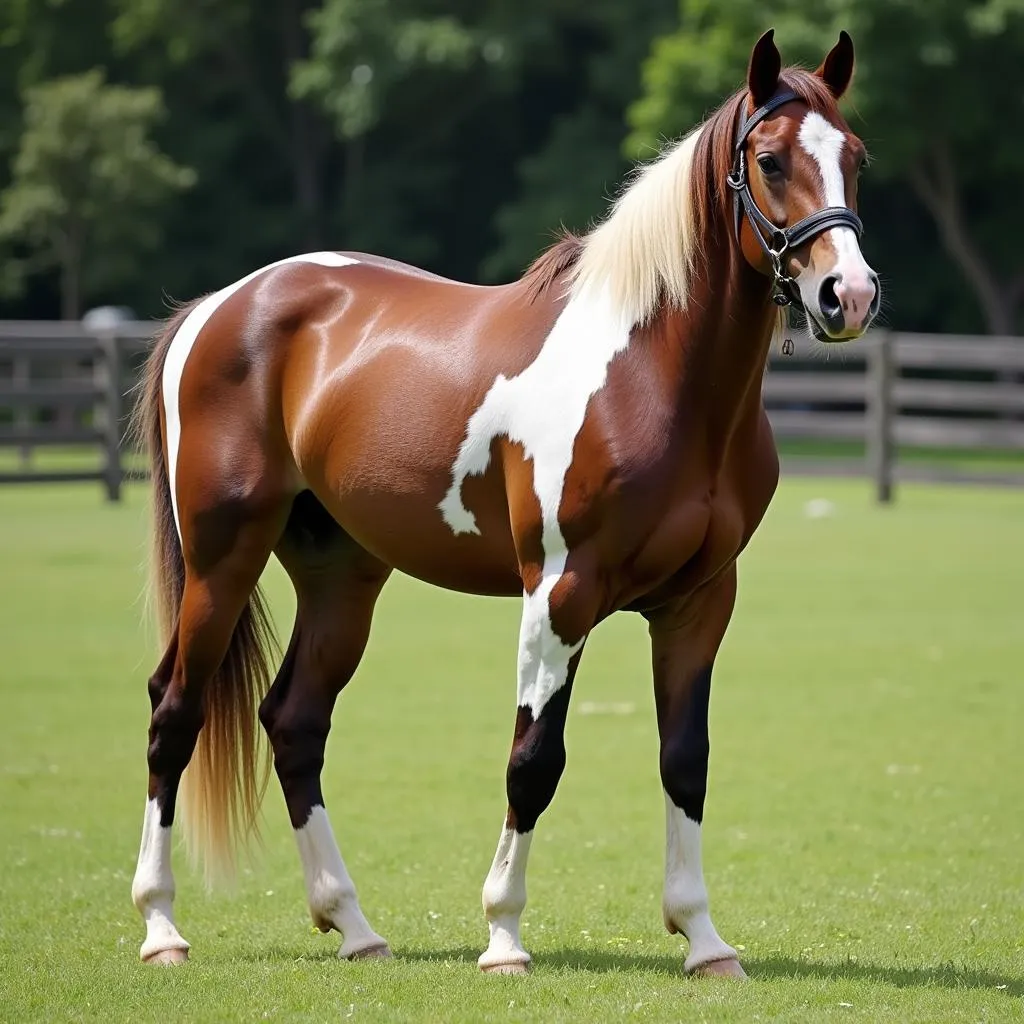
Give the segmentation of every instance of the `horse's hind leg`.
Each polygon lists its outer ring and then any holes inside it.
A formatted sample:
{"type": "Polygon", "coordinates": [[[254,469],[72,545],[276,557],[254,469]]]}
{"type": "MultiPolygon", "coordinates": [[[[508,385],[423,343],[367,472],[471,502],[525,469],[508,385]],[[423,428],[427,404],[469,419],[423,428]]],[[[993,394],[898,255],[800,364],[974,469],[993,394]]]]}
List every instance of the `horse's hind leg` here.
{"type": "Polygon", "coordinates": [[[338,930],[343,939],[338,956],[345,958],[389,955],[387,943],[367,922],[338,847],[324,805],[320,779],[332,713],[337,696],[355,672],[366,645],[375,602],[390,570],[349,538],[308,491],[298,497],[277,552],[296,589],[297,613],[292,638],[279,674],[260,707],[260,718],[272,743],[275,764],[302,861],[311,916],[320,931],[338,930]]]}
{"type": "Polygon", "coordinates": [[[173,963],[185,960],[189,946],[177,930],[171,914],[175,888],[171,867],[171,832],[180,779],[193,754],[204,720],[204,692],[215,678],[229,648],[236,627],[284,524],[287,502],[260,500],[214,504],[200,513],[184,501],[181,514],[189,551],[200,557],[185,558],[185,579],[177,625],[170,639],[168,648],[149,684],[152,711],[148,750],[149,784],[140,851],[131,895],[146,924],[146,936],[140,952],[142,960],[152,963],[173,963]]]}

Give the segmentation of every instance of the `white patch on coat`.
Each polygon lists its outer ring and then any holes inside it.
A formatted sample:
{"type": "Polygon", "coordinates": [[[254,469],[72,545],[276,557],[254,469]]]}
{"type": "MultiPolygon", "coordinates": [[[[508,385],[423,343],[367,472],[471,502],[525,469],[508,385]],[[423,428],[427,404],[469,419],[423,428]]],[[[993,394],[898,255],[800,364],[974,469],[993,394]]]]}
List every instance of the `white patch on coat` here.
{"type": "Polygon", "coordinates": [[[562,311],[534,361],[512,379],[499,374],[469,422],[453,468],[451,486],[439,506],[445,521],[455,533],[479,533],[475,518],[462,502],[461,489],[467,477],[484,473],[489,465],[491,442],[502,435],[522,445],[525,458],[533,461],[534,489],[542,509],[544,554],[551,556],[564,546],[557,516],[577,434],[582,426],[590,398],[604,385],[610,360],[629,345],[630,327],[623,317],[615,315],[610,303],[587,292],[573,298],[562,311]]]}
{"type": "Polygon", "coordinates": [[[519,652],[519,705],[530,707],[536,721],[550,697],[566,682],[569,661],[584,639],[566,645],[551,629],[549,596],[565,570],[568,553],[558,518],[566,478],[572,462],[575,441],[583,425],[590,399],[604,386],[611,360],[628,346],[631,334],[629,317],[617,311],[605,295],[585,288],[571,299],[561,313],[533,362],[514,378],[499,375],[472,416],[453,467],[451,486],[439,506],[443,518],[455,534],[480,532],[474,516],[462,502],[462,486],[467,477],[484,473],[489,465],[492,440],[500,435],[522,445],[524,458],[532,462],[534,490],[541,508],[543,560],[541,581],[532,593],[525,593],[519,652]]]}
{"type": "Polygon", "coordinates": [[[490,935],[488,949],[478,958],[478,965],[483,969],[512,964],[528,964],[531,958],[522,945],[520,937],[520,918],[526,903],[526,869],[533,832],[521,834],[505,826],[502,831],[494,858],[483,888],[482,901],[490,935]]]}
{"type": "Polygon", "coordinates": [[[167,467],[172,507],[180,538],[181,534],[175,482],[176,466],[181,430],[179,407],[179,388],[186,361],[201,331],[220,306],[238,290],[260,275],[274,268],[293,263],[311,263],[329,267],[340,267],[357,263],[354,259],[332,252],[314,252],[285,258],[257,270],[205,298],[188,314],[179,327],[168,349],[162,373],[162,387],[166,421],[167,467]]]}
{"type": "Polygon", "coordinates": [[[305,824],[294,832],[302,862],[311,917],[319,929],[326,931],[334,928],[341,933],[344,940],[337,956],[344,958],[368,950],[388,948],[386,941],[373,930],[360,908],[354,884],[348,872],[335,839],[325,807],[317,805],[313,807],[305,824]]]}
{"type": "Polygon", "coordinates": [[[140,950],[140,958],[145,959],[159,952],[170,950],[189,950],[189,944],[178,932],[173,921],[172,906],[175,894],[175,884],[171,867],[171,828],[160,826],[161,811],[156,799],[148,799],[145,809],[140,851],[131,890],[133,903],[142,915],[146,926],[146,937],[140,950]]]}
{"type": "Polygon", "coordinates": [[[524,591],[517,664],[517,706],[530,708],[534,721],[538,720],[548,701],[567,682],[570,661],[580,649],[585,638],[568,645],[553,631],[550,610],[550,595],[564,572],[567,557],[564,552],[553,558],[546,558],[542,580],[532,593],[524,591]]]}
{"type": "Polygon", "coordinates": [[[701,857],[701,826],[676,807],[666,791],[666,851],[663,914],[667,929],[685,934],[689,942],[689,952],[684,965],[687,973],[706,963],[737,957],[737,951],[720,938],[710,918],[708,895],[703,876],[701,857]]]}
{"type": "MultiPolygon", "coordinates": [[[[822,115],[812,111],[805,115],[798,134],[798,141],[817,164],[823,185],[822,202],[824,206],[846,207],[845,183],[840,160],[846,136],[822,115]]],[[[839,274],[848,279],[866,279],[871,273],[861,252],[858,237],[850,227],[834,227],[823,233],[832,243],[837,258],[834,267],[826,272],[839,274]]],[[[805,268],[800,277],[808,273],[805,268]]]]}

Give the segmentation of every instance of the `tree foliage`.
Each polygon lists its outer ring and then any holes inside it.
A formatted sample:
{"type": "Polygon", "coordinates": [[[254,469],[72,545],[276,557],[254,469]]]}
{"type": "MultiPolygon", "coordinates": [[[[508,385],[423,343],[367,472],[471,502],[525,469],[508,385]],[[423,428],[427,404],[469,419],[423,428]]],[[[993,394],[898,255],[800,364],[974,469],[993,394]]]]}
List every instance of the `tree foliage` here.
{"type": "Polygon", "coordinates": [[[464,68],[481,51],[500,55],[500,43],[493,43],[491,49],[483,48],[477,34],[450,15],[422,16],[414,4],[405,4],[390,0],[326,0],[322,8],[310,11],[306,21],[313,39],[310,55],[293,66],[289,92],[298,98],[315,97],[331,116],[340,137],[349,141],[366,133],[377,122],[392,87],[425,67],[464,68]]]}
{"type": "MultiPolygon", "coordinates": [[[[17,167],[26,139],[29,89],[98,69],[107,84],[163,98],[165,116],[153,116],[145,136],[154,151],[196,174],[191,189],[168,188],[130,214],[127,202],[89,233],[81,286],[86,301],[128,304],[144,316],[165,313],[167,296],[184,299],[214,288],[274,259],[312,248],[364,249],[467,280],[500,281],[516,277],[562,224],[582,230],[603,213],[636,158],[648,158],[664,139],[689,129],[741,83],[751,43],[771,22],[786,59],[816,64],[843,26],[853,33],[859,69],[847,112],[875,158],[860,191],[867,254],[886,279],[890,321],[904,328],[946,330],[1021,328],[1021,270],[1013,242],[1021,227],[1017,194],[1024,148],[1019,139],[1023,0],[830,0],[810,6],[799,0],[644,0],[168,0],[8,0],[0,5],[0,192],[24,179],[17,167]]],[[[24,227],[26,211],[41,200],[22,190],[16,204],[6,200],[7,223],[24,222],[16,247],[0,258],[0,281],[15,275],[27,286],[18,299],[0,296],[0,316],[53,315],[59,306],[61,271],[38,266],[46,247],[24,227]]],[[[78,123],[68,128],[71,143],[82,133],[78,123]]]]}
{"type": "Polygon", "coordinates": [[[100,71],[56,79],[26,89],[24,129],[13,165],[12,181],[0,198],[0,240],[20,242],[28,254],[20,260],[9,256],[8,264],[17,277],[54,264],[60,268],[63,317],[72,319],[80,315],[83,271],[101,274],[119,261],[112,251],[123,246],[130,260],[157,241],[160,206],[169,192],[189,187],[195,179],[192,171],[174,164],[152,141],[151,130],[164,111],[156,88],[135,89],[106,83],[100,71]],[[107,251],[107,260],[89,260],[90,254],[101,247],[107,251]]]}

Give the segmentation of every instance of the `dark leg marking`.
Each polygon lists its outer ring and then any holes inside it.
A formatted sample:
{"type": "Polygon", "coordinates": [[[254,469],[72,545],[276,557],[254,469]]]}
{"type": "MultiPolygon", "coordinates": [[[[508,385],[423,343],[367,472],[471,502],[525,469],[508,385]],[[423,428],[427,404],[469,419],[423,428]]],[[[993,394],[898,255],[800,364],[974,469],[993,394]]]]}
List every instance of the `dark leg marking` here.
{"type": "Polygon", "coordinates": [[[710,749],[708,723],[712,669],[709,665],[697,672],[687,697],[674,708],[661,728],[662,736],[660,763],[661,778],[666,791],[674,803],[693,821],[701,824],[706,794],[708,766],[710,749]]]}
{"type": "Polygon", "coordinates": [[[507,826],[521,833],[532,831],[541,815],[551,803],[566,763],[564,732],[572,686],[570,680],[552,696],[544,707],[538,720],[534,721],[530,707],[518,707],[512,750],[507,768],[506,783],[508,802],[507,826]]]}

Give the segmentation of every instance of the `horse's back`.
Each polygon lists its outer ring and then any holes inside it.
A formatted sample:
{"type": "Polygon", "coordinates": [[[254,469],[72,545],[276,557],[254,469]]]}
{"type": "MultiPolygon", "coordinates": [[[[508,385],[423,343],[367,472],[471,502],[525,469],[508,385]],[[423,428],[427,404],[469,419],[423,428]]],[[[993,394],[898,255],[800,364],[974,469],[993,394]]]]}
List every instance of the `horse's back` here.
{"type": "Polygon", "coordinates": [[[231,437],[233,458],[257,455],[255,473],[269,474],[295,492],[309,488],[352,536],[388,562],[439,584],[488,593],[517,593],[522,588],[511,534],[502,456],[492,459],[488,471],[465,485],[480,526],[478,534],[455,536],[439,512],[470,417],[498,376],[515,377],[535,358],[557,314],[554,302],[528,299],[521,288],[464,284],[385,258],[353,252],[308,255],[273,265],[205,300],[198,325],[187,318],[179,330],[192,338],[180,371],[180,417],[205,426],[193,436],[231,437]]]}

